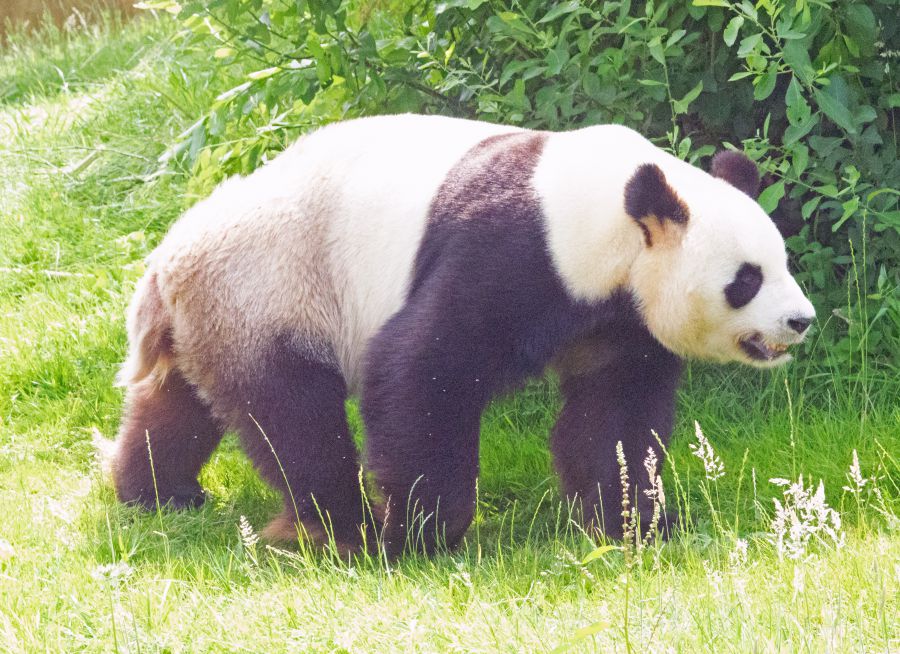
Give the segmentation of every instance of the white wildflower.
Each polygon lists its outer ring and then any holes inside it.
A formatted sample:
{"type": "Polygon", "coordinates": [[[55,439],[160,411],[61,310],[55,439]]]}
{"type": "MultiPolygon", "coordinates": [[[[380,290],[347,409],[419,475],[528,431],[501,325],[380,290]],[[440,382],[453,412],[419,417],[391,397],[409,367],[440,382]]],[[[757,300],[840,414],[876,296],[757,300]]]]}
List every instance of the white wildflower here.
{"type": "Polygon", "coordinates": [[[458,575],[460,580],[464,586],[468,588],[472,588],[472,583],[470,573],[466,571],[462,571],[458,573],[458,575]]]}
{"type": "Polygon", "coordinates": [[[661,477],[657,475],[657,481],[656,496],[659,506],[664,510],[666,506],[666,499],[661,477]]]}
{"type": "Polygon", "coordinates": [[[651,539],[658,527],[662,512],[665,507],[665,496],[661,477],[657,473],[658,459],[652,447],[648,447],[647,454],[644,461],[644,466],[648,475],[649,487],[642,492],[652,501],[652,516],[642,543],[645,546],[649,545],[651,539]]]}
{"type": "MultiPolygon", "coordinates": [[[[596,578],[582,561],[565,548],[561,557],[566,563],[568,569],[576,570],[585,578],[592,582],[596,582],[596,578]]],[[[471,582],[469,582],[469,586],[471,589],[471,582]]]]}
{"type": "Polygon", "coordinates": [[[245,516],[241,515],[238,524],[240,540],[249,562],[249,565],[252,569],[258,565],[258,560],[256,547],[259,541],[259,537],[245,516]]]}
{"type": "Polygon", "coordinates": [[[239,521],[239,529],[241,541],[244,548],[250,550],[254,548],[259,543],[259,537],[255,532],[252,526],[245,516],[241,515],[239,521]]]}
{"type": "Polygon", "coordinates": [[[878,485],[873,483],[872,490],[878,501],[877,505],[873,508],[886,520],[888,529],[891,531],[900,531],[900,519],[887,504],[878,485]]]}
{"type": "Polygon", "coordinates": [[[711,567],[708,563],[704,561],[703,565],[706,572],[707,580],[712,592],[713,597],[717,600],[721,600],[723,596],[723,577],[722,572],[711,567]]]}
{"type": "Polygon", "coordinates": [[[693,454],[703,462],[706,474],[706,479],[710,481],[714,481],[724,476],[725,472],[724,464],[720,457],[714,451],[709,441],[702,432],[699,422],[695,421],[695,433],[698,443],[689,445],[693,454]]]}
{"type": "Polygon", "coordinates": [[[473,587],[470,574],[465,568],[464,564],[461,562],[456,562],[456,568],[457,572],[451,574],[450,577],[451,582],[458,581],[466,588],[471,590],[473,587]]]}
{"type": "Polygon", "coordinates": [[[748,548],[748,544],[746,540],[742,539],[736,539],[734,548],[729,555],[729,563],[732,568],[738,568],[743,566],[747,562],[748,548]]]}
{"type": "Polygon", "coordinates": [[[824,543],[829,542],[838,547],[843,546],[844,538],[841,528],[841,518],[837,511],[828,506],[825,500],[824,483],[820,482],[815,492],[810,488],[805,488],[802,474],[797,482],[793,483],[783,479],[772,479],[771,482],[783,487],[783,502],[774,497],[775,513],[771,528],[771,536],[780,557],[796,560],[804,558],[812,541],[824,543]]]}
{"type": "Polygon", "coordinates": [[[647,454],[644,460],[644,466],[651,482],[655,481],[658,460],[652,447],[648,447],[647,454]]]}
{"type": "Polygon", "coordinates": [[[117,582],[126,580],[133,572],[133,568],[127,563],[122,561],[114,563],[106,564],[96,566],[90,575],[97,581],[102,581],[117,582]]]}
{"type": "Polygon", "coordinates": [[[5,539],[0,539],[0,563],[8,561],[12,559],[15,555],[15,551],[11,544],[5,539]]]}
{"type": "Polygon", "coordinates": [[[663,510],[666,504],[664,491],[661,476],[657,474],[657,470],[658,460],[653,449],[648,447],[648,454],[644,461],[644,466],[647,471],[650,484],[649,488],[644,490],[644,494],[659,505],[663,510]]]}
{"type": "Polygon", "coordinates": [[[858,495],[862,492],[863,487],[870,481],[862,475],[861,468],[859,462],[857,450],[855,448],[852,453],[852,461],[849,471],[846,475],[849,481],[850,485],[843,486],[843,490],[858,495]]]}

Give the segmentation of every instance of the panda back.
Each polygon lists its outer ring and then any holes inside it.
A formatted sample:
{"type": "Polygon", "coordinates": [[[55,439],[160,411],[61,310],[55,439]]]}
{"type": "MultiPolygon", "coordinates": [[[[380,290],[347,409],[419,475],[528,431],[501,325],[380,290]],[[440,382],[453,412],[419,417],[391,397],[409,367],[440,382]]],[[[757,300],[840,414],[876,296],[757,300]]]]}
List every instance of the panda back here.
{"type": "Polygon", "coordinates": [[[176,334],[187,350],[200,349],[202,341],[194,332],[214,329],[221,348],[233,350],[232,359],[254,359],[272,338],[288,332],[334,356],[352,389],[359,379],[365,348],[372,336],[403,305],[433,199],[451,167],[473,146],[491,135],[513,132],[517,128],[435,116],[400,115],[360,119],[334,124],[306,136],[248,177],[228,179],[181,218],[151,256],[150,267],[157,273],[162,296],[177,315],[176,334]]]}

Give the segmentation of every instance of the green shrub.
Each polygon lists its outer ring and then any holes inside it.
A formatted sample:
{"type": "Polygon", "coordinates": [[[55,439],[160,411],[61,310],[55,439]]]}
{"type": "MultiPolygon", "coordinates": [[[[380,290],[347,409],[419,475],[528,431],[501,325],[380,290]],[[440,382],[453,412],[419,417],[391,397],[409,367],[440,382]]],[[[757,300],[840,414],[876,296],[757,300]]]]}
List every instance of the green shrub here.
{"type": "Polygon", "coordinates": [[[424,1],[413,4],[373,0],[220,0],[176,2],[159,0],[143,6],[171,11],[241,83],[220,97],[162,159],[192,168],[196,183],[205,188],[226,175],[255,169],[267,152],[281,149],[299,133],[321,124],[352,116],[409,111],[436,112],[545,129],[568,129],[609,121],[631,125],[683,159],[700,164],[724,143],[746,150],[765,170],[767,186],[759,199],[787,236],[799,280],[808,289],[818,310],[829,358],[857,372],[874,363],[895,375],[900,329],[900,165],[897,160],[898,52],[886,48],[900,37],[893,0],[792,0],[661,2],[564,2],[477,0],[424,1]]]}

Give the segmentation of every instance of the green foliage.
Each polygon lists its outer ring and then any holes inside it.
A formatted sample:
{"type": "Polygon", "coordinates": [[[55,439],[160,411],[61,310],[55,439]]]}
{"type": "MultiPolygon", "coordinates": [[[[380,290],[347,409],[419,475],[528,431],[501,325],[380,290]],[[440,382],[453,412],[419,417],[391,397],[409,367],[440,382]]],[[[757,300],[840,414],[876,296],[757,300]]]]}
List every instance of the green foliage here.
{"type": "Polygon", "coordinates": [[[552,130],[610,122],[631,125],[683,159],[700,164],[724,143],[745,149],[765,170],[767,187],[759,200],[786,234],[798,277],[812,295],[833,360],[862,374],[873,362],[895,375],[900,326],[900,164],[897,160],[897,53],[885,46],[899,38],[892,0],[818,2],[807,0],[656,2],[563,2],[480,0],[427,1],[414,4],[351,0],[214,0],[210,2],[157,0],[143,5],[171,10],[240,83],[221,95],[165,156],[192,167],[203,189],[228,174],[253,170],[268,151],[280,149],[302,131],[333,120],[367,114],[413,111],[437,112],[552,130]]]}

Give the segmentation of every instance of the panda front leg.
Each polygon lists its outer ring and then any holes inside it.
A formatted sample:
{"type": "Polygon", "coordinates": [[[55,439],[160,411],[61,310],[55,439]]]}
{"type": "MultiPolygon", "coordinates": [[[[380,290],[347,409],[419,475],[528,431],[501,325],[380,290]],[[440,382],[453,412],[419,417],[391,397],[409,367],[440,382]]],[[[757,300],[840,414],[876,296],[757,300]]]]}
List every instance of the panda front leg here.
{"type": "MultiPolygon", "coordinates": [[[[428,427],[424,423],[406,433],[376,427],[370,430],[370,443],[367,448],[369,465],[377,483],[377,492],[382,497],[383,543],[386,554],[393,557],[405,552],[432,553],[441,547],[451,549],[458,545],[473,519],[476,502],[476,482],[478,471],[478,425],[465,427],[458,425],[441,433],[433,430],[427,433],[430,441],[411,436],[428,427]]],[[[407,413],[410,426],[416,423],[407,413]]]]}
{"type": "Polygon", "coordinates": [[[479,378],[471,341],[465,341],[431,327],[414,304],[406,308],[389,321],[375,337],[369,347],[361,401],[361,408],[366,428],[366,468],[373,475],[383,514],[383,545],[388,556],[397,556],[405,551],[432,552],[439,547],[452,548],[459,543],[473,518],[475,509],[480,415],[485,405],[488,380],[479,378]]]}
{"type": "MultiPolygon", "coordinates": [[[[659,461],[658,470],[661,475],[663,454],[653,431],[665,445],[671,433],[674,419],[675,395],[682,368],[681,360],[648,336],[632,341],[594,335],[572,345],[557,361],[564,404],[552,434],[551,445],[562,488],[567,498],[575,507],[587,529],[597,529],[614,538],[623,537],[622,488],[616,450],[617,442],[621,441],[626,462],[629,482],[629,499],[633,511],[636,501],[642,527],[646,531],[652,518],[652,501],[644,492],[651,484],[643,464],[651,448],[659,461]]],[[[664,514],[661,521],[670,522],[664,514]]],[[[661,524],[663,529],[674,525],[661,524]]]]}

